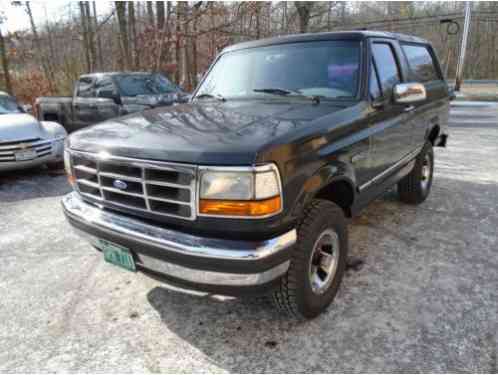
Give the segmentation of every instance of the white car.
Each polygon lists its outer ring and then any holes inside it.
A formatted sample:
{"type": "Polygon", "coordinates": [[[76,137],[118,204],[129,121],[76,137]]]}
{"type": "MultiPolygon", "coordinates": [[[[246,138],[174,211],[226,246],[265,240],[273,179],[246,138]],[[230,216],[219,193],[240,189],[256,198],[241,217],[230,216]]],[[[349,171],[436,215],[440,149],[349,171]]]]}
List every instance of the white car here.
{"type": "Polygon", "coordinates": [[[29,168],[44,164],[51,168],[60,168],[63,164],[63,155],[64,141],[67,135],[66,130],[59,124],[55,122],[45,121],[39,121],[31,115],[25,112],[23,108],[19,105],[13,97],[4,92],[0,92],[0,172],[9,170],[18,169],[29,168]]]}

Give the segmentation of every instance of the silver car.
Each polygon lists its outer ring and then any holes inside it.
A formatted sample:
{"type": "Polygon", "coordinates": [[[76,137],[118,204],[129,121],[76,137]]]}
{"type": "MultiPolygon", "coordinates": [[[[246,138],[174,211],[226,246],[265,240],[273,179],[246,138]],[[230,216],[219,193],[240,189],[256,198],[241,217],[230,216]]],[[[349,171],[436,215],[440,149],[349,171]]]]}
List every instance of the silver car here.
{"type": "Polygon", "coordinates": [[[44,164],[47,164],[49,168],[60,168],[63,164],[63,155],[64,141],[67,135],[66,130],[59,124],[55,122],[45,121],[39,121],[31,115],[25,112],[23,108],[19,105],[13,97],[4,92],[0,92],[0,172],[9,170],[18,169],[29,168],[44,164]]]}

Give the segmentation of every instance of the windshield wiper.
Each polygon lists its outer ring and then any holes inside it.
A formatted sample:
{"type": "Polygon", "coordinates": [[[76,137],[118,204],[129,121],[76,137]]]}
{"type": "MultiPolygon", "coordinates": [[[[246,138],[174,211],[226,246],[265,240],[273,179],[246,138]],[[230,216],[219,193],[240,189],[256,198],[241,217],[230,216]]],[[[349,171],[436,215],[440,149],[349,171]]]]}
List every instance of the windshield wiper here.
{"type": "Polygon", "coordinates": [[[324,96],[316,95],[310,95],[312,96],[302,94],[301,92],[297,90],[293,90],[278,88],[262,88],[260,89],[255,89],[252,91],[257,92],[258,92],[276,95],[283,96],[297,96],[307,98],[313,101],[314,103],[319,104],[321,98],[324,98],[324,96]]]}
{"type": "Polygon", "coordinates": [[[214,94],[205,93],[198,95],[194,98],[196,99],[209,98],[213,98],[223,102],[227,101],[226,100],[226,98],[219,94],[214,94]]]}

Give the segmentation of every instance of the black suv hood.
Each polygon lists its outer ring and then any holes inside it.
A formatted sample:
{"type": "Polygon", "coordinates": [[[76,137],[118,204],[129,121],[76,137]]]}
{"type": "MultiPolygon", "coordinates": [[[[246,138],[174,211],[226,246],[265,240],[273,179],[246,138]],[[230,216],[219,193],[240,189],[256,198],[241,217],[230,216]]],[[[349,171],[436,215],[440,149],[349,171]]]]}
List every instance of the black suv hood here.
{"type": "Polygon", "coordinates": [[[205,100],[192,103],[167,107],[159,107],[101,123],[74,133],[69,138],[69,148],[93,153],[105,151],[115,155],[127,157],[200,164],[241,165],[253,164],[258,153],[291,132],[308,125],[317,119],[342,109],[346,106],[328,102],[316,105],[306,100],[237,101],[221,102],[205,100]]]}

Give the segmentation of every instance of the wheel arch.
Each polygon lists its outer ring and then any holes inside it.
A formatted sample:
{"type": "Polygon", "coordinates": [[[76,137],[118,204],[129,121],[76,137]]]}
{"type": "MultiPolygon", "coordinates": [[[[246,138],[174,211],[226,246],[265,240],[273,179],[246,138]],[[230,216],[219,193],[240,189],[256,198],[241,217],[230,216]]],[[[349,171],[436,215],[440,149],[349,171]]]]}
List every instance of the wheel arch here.
{"type": "Polygon", "coordinates": [[[441,130],[440,126],[437,123],[427,130],[426,139],[426,140],[430,141],[433,146],[437,146],[436,144],[436,140],[437,140],[440,134],[441,130]]]}
{"type": "Polygon", "coordinates": [[[346,217],[352,217],[352,207],[356,199],[355,176],[352,166],[342,164],[331,164],[321,168],[315,173],[304,183],[301,195],[296,206],[300,213],[313,199],[321,199],[330,201],[338,205],[343,211],[346,217]]]}

